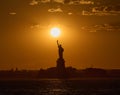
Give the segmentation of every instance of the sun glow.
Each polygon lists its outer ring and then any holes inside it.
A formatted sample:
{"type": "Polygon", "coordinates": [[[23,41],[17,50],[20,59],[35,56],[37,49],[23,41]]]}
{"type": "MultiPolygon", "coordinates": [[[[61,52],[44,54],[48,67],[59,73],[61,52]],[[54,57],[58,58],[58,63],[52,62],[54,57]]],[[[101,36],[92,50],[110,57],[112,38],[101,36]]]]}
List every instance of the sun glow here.
{"type": "Polygon", "coordinates": [[[56,37],[60,36],[61,31],[60,28],[56,27],[52,28],[51,27],[50,34],[54,37],[56,37]]]}

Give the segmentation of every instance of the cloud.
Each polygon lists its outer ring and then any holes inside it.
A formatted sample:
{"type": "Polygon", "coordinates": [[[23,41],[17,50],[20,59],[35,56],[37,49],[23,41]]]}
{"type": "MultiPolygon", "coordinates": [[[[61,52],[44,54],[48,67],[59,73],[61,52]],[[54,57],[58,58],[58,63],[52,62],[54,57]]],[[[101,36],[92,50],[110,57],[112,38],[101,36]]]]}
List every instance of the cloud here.
{"type": "Polygon", "coordinates": [[[51,1],[49,0],[33,0],[28,4],[34,6],[34,5],[38,5],[40,3],[47,3],[51,1]]]}
{"type": "Polygon", "coordinates": [[[39,1],[33,0],[28,4],[33,6],[34,5],[38,5],[39,1]]]}
{"type": "Polygon", "coordinates": [[[94,3],[95,2],[88,0],[90,1],[80,0],[69,0],[68,4],[69,3],[71,5],[81,5],[79,4],[84,5],[93,5],[94,3]]]}
{"type": "Polygon", "coordinates": [[[58,8],[54,9],[56,8],[52,8],[47,10],[49,11],[47,12],[62,12],[64,11],[60,8],[58,8]]]}
{"type": "Polygon", "coordinates": [[[81,30],[85,32],[120,32],[120,25],[117,24],[117,25],[103,24],[97,24],[99,25],[86,26],[81,26],[81,30]]]}
{"type": "Polygon", "coordinates": [[[40,29],[44,29],[48,28],[48,25],[38,24],[34,24],[29,27],[33,30],[40,29]]]}
{"type": "Polygon", "coordinates": [[[40,28],[40,25],[38,24],[34,24],[36,25],[33,25],[29,28],[33,29],[36,28],[40,28]]]}
{"type": "Polygon", "coordinates": [[[72,15],[74,13],[70,12],[69,11],[68,15],[72,15]]]}
{"type": "MultiPolygon", "coordinates": [[[[82,0],[53,0],[51,1],[54,2],[55,2],[63,4],[66,4],[73,5],[71,4],[76,5],[82,4],[87,5],[92,4],[93,6],[94,2],[89,0],[88,1],[82,0]]],[[[30,5],[38,5],[40,3],[45,3],[52,2],[50,1],[52,0],[32,0],[29,4],[30,5]]]]}
{"type": "Polygon", "coordinates": [[[102,12],[104,11],[98,12],[94,12],[84,11],[83,9],[82,14],[82,15],[87,16],[88,14],[88,16],[92,15],[103,16],[111,16],[111,15],[115,16],[119,14],[120,14],[120,12],[113,11],[109,12],[102,12]]]}
{"type": "Polygon", "coordinates": [[[55,0],[53,1],[59,3],[64,4],[64,0],[55,0]]]}
{"type": "Polygon", "coordinates": [[[83,10],[82,13],[82,15],[93,15],[104,16],[115,15],[119,15],[120,13],[120,9],[118,9],[114,6],[101,6],[97,7],[94,7],[90,10],[92,11],[87,11],[83,10]]]}
{"type": "Polygon", "coordinates": [[[16,12],[10,12],[9,15],[16,15],[16,12]]]}
{"type": "Polygon", "coordinates": [[[50,2],[50,0],[40,0],[41,3],[46,3],[50,2]]]}
{"type": "Polygon", "coordinates": [[[93,1],[89,1],[81,0],[80,3],[81,4],[87,4],[85,5],[92,4],[93,6],[94,2],[93,1]]]}

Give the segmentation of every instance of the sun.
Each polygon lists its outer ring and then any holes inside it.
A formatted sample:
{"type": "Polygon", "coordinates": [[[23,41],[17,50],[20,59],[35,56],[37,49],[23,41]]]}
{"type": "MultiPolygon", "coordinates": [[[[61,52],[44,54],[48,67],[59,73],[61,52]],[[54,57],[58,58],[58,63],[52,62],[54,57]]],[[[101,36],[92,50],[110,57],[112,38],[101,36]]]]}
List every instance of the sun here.
{"type": "Polygon", "coordinates": [[[60,36],[61,31],[60,28],[56,27],[52,27],[54,28],[51,28],[50,33],[53,37],[57,37],[60,36]]]}

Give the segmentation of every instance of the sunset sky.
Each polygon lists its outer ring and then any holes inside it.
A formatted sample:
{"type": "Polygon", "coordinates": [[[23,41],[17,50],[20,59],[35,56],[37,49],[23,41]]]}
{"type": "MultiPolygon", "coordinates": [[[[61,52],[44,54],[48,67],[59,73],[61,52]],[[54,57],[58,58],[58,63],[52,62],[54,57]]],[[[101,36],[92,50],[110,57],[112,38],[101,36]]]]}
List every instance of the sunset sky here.
{"type": "Polygon", "coordinates": [[[116,69],[120,68],[120,0],[0,0],[0,69],[9,69],[13,68],[24,69],[34,69],[47,68],[56,66],[56,61],[58,57],[58,50],[56,42],[58,40],[62,45],[64,49],[64,57],[66,66],[71,66],[76,68],[81,69],[87,68],[92,66],[98,68],[112,69],[116,69]],[[59,27],[61,31],[61,35],[57,38],[52,37],[50,34],[50,29],[53,27],[59,27]]]}

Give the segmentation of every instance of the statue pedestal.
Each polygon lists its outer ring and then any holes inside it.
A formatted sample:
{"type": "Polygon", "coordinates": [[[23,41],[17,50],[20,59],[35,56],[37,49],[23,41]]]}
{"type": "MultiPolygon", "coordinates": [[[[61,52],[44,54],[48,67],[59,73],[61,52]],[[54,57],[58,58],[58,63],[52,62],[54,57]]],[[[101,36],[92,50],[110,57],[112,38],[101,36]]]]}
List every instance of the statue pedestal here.
{"type": "Polygon", "coordinates": [[[57,69],[58,77],[64,78],[66,75],[65,62],[66,61],[62,58],[58,58],[57,61],[57,69]]]}

